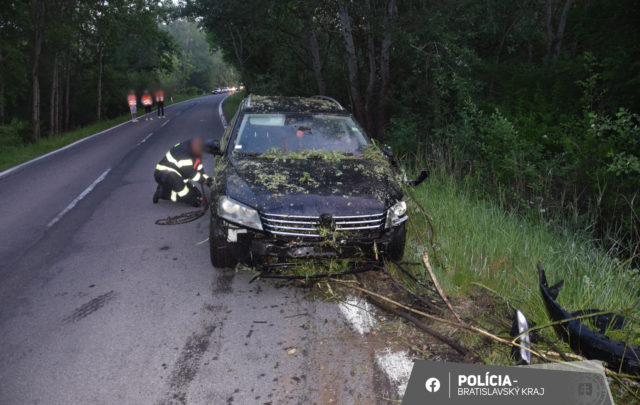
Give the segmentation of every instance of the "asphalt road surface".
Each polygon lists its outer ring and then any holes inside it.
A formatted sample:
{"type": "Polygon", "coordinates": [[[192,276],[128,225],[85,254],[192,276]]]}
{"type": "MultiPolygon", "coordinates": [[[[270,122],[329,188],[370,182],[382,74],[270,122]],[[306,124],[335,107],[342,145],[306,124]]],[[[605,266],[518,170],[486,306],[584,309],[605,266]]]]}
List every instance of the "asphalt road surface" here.
{"type": "MultiPolygon", "coordinates": [[[[376,403],[381,397],[371,341],[350,331],[336,304],[309,299],[310,291],[266,280],[249,284],[251,273],[224,272],[211,267],[208,255],[208,217],[180,226],[157,226],[154,220],[194,209],[166,202],[152,204],[154,165],[174,143],[198,135],[220,138],[223,128],[217,111],[223,96],[208,96],[177,104],[166,110],[167,119],[126,124],[20,168],[0,177],[0,404],[221,404],[376,403]]],[[[205,166],[211,174],[212,158],[206,157],[205,166]]]]}

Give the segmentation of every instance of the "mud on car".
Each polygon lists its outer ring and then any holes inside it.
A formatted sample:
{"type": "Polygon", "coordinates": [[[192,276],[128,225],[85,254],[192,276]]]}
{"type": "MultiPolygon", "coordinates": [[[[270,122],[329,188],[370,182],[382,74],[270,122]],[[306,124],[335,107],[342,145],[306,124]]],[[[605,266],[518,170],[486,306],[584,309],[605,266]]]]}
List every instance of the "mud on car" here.
{"type": "Polygon", "coordinates": [[[322,97],[302,98],[250,96],[241,103],[219,142],[211,142],[208,150],[216,156],[211,196],[210,251],[212,264],[216,267],[233,267],[237,262],[255,266],[268,263],[285,263],[294,259],[343,258],[379,259],[383,257],[402,259],[405,243],[406,204],[388,157],[375,147],[352,115],[334,100],[322,97]]]}

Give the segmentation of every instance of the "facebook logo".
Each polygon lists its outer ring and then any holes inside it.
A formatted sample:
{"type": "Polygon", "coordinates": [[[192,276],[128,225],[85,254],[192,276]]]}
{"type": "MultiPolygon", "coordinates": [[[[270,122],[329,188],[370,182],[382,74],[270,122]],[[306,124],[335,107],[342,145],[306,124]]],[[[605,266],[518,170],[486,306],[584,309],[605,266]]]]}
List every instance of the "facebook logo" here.
{"type": "Polygon", "coordinates": [[[431,393],[433,393],[437,392],[440,388],[440,381],[436,378],[430,378],[426,380],[425,386],[427,391],[431,393]]]}

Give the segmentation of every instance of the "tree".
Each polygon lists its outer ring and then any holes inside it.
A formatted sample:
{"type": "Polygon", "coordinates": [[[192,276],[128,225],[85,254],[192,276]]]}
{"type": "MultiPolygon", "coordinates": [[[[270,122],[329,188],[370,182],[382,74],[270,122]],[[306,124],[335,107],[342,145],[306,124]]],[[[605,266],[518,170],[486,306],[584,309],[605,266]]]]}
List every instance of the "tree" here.
{"type": "Polygon", "coordinates": [[[31,71],[32,93],[32,139],[37,141],[40,137],[40,78],[39,74],[40,60],[44,31],[44,24],[45,4],[43,0],[32,0],[32,4],[33,38],[33,54],[31,71]]]}

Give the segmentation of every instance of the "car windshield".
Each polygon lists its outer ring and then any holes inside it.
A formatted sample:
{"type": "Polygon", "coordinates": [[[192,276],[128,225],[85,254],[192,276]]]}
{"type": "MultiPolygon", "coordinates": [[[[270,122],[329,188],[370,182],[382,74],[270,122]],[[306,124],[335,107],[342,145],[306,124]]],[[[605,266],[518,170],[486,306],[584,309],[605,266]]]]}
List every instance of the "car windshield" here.
{"type": "Polygon", "coordinates": [[[259,155],[267,153],[298,153],[306,151],[334,152],[357,155],[362,154],[368,142],[352,118],[340,115],[297,113],[288,113],[286,114],[246,114],[243,118],[233,146],[233,152],[242,154],[259,155]]]}

